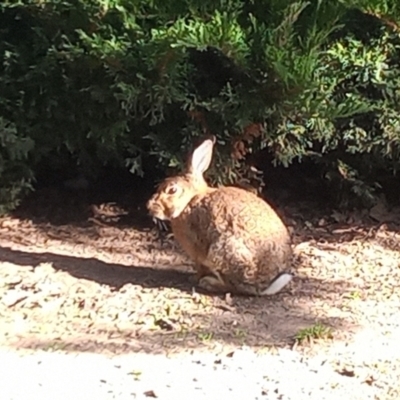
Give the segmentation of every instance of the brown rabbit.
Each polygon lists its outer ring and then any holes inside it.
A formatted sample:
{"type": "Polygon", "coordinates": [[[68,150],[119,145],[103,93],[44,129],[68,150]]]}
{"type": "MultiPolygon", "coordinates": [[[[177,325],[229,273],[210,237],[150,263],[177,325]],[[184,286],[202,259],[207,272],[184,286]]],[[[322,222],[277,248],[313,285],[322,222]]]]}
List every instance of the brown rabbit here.
{"type": "Polygon", "coordinates": [[[211,162],[215,138],[205,140],[194,151],[183,174],[165,179],[159,186],[156,192],[146,204],[151,215],[157,219],[170,221],[174,236],[184,250],[196,264],[198,285],[207,291],[224,293],[228,292],[249,295],[268,295],[277,293],[292,280],[292,274],[288,272],[292,258],[292,248],[288,230],[273,209],[263,200],[247,190],[235,187],[225,187],[215,188],[209,187],[203,176],[211,162]]]}

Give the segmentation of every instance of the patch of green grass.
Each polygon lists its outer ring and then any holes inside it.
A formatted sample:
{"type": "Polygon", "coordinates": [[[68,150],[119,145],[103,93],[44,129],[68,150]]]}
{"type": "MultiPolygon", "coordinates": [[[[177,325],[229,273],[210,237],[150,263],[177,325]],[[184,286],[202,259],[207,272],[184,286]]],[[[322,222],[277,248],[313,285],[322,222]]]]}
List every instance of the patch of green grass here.
{"type": "Polygon", "coordinates": [[[211,332],[199,332],[197,336],[200,341],[204,342],[208,342],[213,339],[214,334],[211,332]]]}
{"type": "Polygon", "coordinates": [[[354,291],[349,294],[350,299],[355,300],[360,300],[362,296],[361,292],[357,291],[354,291]]]}
{"type": "Polygon", "coordinates": [[[319,322],[310,327],[299,330],[295,337],[295,341],[298,343],[310,343],[315,340],[322,339],[332,339],[333,335],[333,329],[319,322]]]}
{"type": "Polygon", "coordinates": [[[134,370],[134,371],[128,373],[128,375],[132,375],[134,380],[137,381],[139,381],[140,380],[142,375],[142,371],[138,370],[134,370]]]}
{"type": "Polygon", "coordinates": [[[234,331],[234,336],[237,338],[243,339],[247,337],[247,332],[245,330],[241,329],[240,330],[239,328],[234,331]]]}

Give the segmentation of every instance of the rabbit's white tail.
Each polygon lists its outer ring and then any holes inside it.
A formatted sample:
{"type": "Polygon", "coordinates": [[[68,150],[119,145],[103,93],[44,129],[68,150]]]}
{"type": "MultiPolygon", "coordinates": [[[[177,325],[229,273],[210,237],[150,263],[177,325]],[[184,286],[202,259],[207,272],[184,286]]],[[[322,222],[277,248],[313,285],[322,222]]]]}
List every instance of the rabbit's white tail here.
{"type": "Polygon", "coordinates": [[[281,272],[273,279],[268,287],[260,294],[263,295],[272,295],[277,293],[280,291],[292,280],[293,276],[291,273],[285,272],[281,272]]]}

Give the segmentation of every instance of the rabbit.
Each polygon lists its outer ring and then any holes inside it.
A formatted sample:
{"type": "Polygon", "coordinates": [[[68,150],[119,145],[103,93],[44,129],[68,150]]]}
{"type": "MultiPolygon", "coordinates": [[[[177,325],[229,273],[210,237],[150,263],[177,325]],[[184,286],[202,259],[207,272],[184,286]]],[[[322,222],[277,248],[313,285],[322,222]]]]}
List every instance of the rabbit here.
{"type": "Polygon", "coordinates": [[[159,186],[146,205],[150,215],[156,220],[169,221],[174,237],[186,253],[194,262],[197,273],[196,278],[197,285],[206,292],[227,293],[251,296],[275,295],[292,280],[293,276],[289,271],[293,255],[290,235],[285,225],[269,204],[255,194],[245,189],[232,186],[210,187],[206,182],[203,175],[211,164],[214,145],[216,140],[214,136],[203,141],[193,152],[183,174],[166,178],[159,186]]]}

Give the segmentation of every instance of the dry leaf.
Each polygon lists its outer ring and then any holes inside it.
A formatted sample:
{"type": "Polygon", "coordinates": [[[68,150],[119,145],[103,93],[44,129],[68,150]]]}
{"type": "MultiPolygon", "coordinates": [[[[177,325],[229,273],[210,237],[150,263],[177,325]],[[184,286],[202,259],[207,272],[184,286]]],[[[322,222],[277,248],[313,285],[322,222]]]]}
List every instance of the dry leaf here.
{"type": "Polygon", "coordinates": [[[147,397],[157,398],[158,397],[153,390],[149,390],[149,391],[144,392],[144,395],[147,397]]]}

